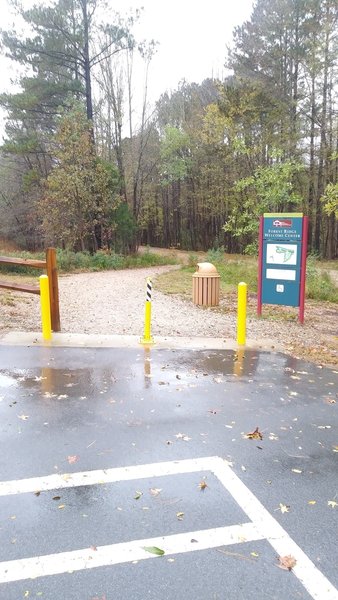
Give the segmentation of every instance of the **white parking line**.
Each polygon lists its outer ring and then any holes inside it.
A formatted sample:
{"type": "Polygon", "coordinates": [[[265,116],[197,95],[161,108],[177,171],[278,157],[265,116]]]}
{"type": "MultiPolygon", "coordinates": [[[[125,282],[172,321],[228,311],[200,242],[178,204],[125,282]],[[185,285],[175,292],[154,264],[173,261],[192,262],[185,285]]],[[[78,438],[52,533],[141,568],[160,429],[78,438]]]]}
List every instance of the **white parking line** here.
{"type": "Polygon", "coordinates": [[[156,557],[144,550],[143,546],[157,546],[164,550],[166,555],[177,554],[256,540],[267,540],[280,556],[291,554],[298,562],[292,571],[314,600],[338,600],[338,591],[321,572],[264,507],[256,497],[231,469],[228,463],[219,457],[213,457],[140,465],[136,466],[34,478],[0,483],[0,496],[88,485],[93,485],[194,472],[211,471],[231,495],[252,522],[233,526],[185,533],[99,547],[96,551],[85,549],[5,562],[0,563],[0,583],[110,565],[156,557]]]}
{"type": "Polygon", "coordinates": [[[206,458],[191,459],[123,467],[66,474],[56,474],[33,478],[0,482],[0,496],[39,491],[43,491],[68,488],[82,486],[104,484],[139,479],[204,471],[213,471],[213,465],[217,466],[219,458],[215,457],[210,457],[206,458]]]}
{"type": "Polygon", "coordinates": [[[262,536],[256,529],[254,523],[245,523],[245,524],[198,531],[193,531],[186,533],[140,540],[124,543],[120,543],[98,547],[96,551],[89,548],[75,551],[60,553],[25,559],[16,560],[0,563],[0,583],[11,582],[20,580],[64,573],[71,571],[76,571],[103,566],[109,566],[133,561],[137,561],[159,557],[146,551],[143,547],[156,547],[164,550],[166,556],[213,548],[221,546],[242,543],[246,541],[262,540],[262,536]]]}
{"type": "Polygon", "coordinates": [[[311,596],[317,600],[338,600],[338,591],[321,572],[281,526],[264,507],[256,497],[232,470],[231,468],[223,463],[222,459],[218,458],[218,466],[214,467],[213,472],[214,474],[224,486],[247,515],[254,523],[263,536],[272,546],[276,551],[279,556],[291,555],[296,559],[297,563],[292,570],[311,596]]]}

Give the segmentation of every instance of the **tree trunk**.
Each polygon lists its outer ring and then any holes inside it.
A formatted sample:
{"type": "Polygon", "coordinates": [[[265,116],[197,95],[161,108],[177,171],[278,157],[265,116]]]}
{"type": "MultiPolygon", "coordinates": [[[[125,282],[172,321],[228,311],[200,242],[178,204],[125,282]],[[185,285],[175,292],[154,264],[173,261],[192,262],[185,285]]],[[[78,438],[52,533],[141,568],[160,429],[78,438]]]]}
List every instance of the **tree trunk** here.
{"type": "Polygon", "coordinates": [[[84,69],[85,88],[86,100],[86,112],[88,120],[93,121],[93,104],[92,99],[91,76],[91,70],[89,50],[89,26],[88,11],[87,0],[81,0],[81,5],[83,16],[83,23],[84,45],[83,49],[84,69]]]}

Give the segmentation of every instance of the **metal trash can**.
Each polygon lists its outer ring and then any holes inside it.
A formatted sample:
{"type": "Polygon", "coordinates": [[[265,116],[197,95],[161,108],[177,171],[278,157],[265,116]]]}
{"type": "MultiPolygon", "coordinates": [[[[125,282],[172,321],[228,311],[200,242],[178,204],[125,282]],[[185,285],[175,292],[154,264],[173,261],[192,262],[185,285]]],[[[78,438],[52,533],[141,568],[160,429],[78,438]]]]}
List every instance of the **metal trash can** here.
{"type": "Polygon", "coordinates": [[[207,262],[197,263],[198,270],[193,275],[193,302],[198,305],[205,306],[219,306],[219,298],[220,276],[217,271],[216,267],[212,264],[207,262]]]}

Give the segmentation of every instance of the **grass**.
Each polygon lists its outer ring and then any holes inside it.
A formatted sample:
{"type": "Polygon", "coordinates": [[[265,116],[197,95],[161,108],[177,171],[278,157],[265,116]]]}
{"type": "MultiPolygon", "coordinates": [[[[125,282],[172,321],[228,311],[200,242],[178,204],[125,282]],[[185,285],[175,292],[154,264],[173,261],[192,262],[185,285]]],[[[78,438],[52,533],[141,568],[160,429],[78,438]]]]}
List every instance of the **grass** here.
{"type": "MultiPolygon", "coordinates": [[[[257,259],[252,257],[246,257],[226,255],[217,250],[207,252],[205,260],[215,265],[220,276],[220,287],[221,293],[236,293],[238,282],[243,281],[247,283],[249,293],[257,293],[257,259]]],[[[334,303],[338,303],[338,289],[332,280],[329,273],[323,269],[321,262],[309,257],[307,268],[306,293],[306,297],[318,301],[326,301],[334,303]]],[[[193,255],[189,257],[189,265],[184,267],[180,270],[167,273],[160,275],[157,279],[157,286],[162,292],[170,294],[180,294],[186,296],[191,296],[192,290],[192,275],[196,270],[196,261],[194,266],[191,265],[195,257],[193,255]]],[[[283,315],[286,320],[294,320],[292,313],[283,315]]],[[[338,266],[337,261],[332,261],[331,269],[335,270],[338,266]]],[[[327,260],[324,266],[330,270],[330,264],[327,260]]],[[[272,314],[276,311],[274,307],[272,314]]]]}

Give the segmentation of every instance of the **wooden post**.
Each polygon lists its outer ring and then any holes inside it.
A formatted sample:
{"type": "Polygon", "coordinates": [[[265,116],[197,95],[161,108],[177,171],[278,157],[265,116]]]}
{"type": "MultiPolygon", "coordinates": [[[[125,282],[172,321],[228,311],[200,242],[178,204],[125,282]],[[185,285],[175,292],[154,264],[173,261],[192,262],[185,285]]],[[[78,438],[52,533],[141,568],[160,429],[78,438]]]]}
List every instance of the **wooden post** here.
{"type": "Polygon", "coordinates": [[[58,277],[57,272],[56,252],[55,248],[47,248],[46,253],[46,266],[49,283],[50,302],[51,320],[52,329],[55,333],[61,331],[59,305],[58,277]]]}

